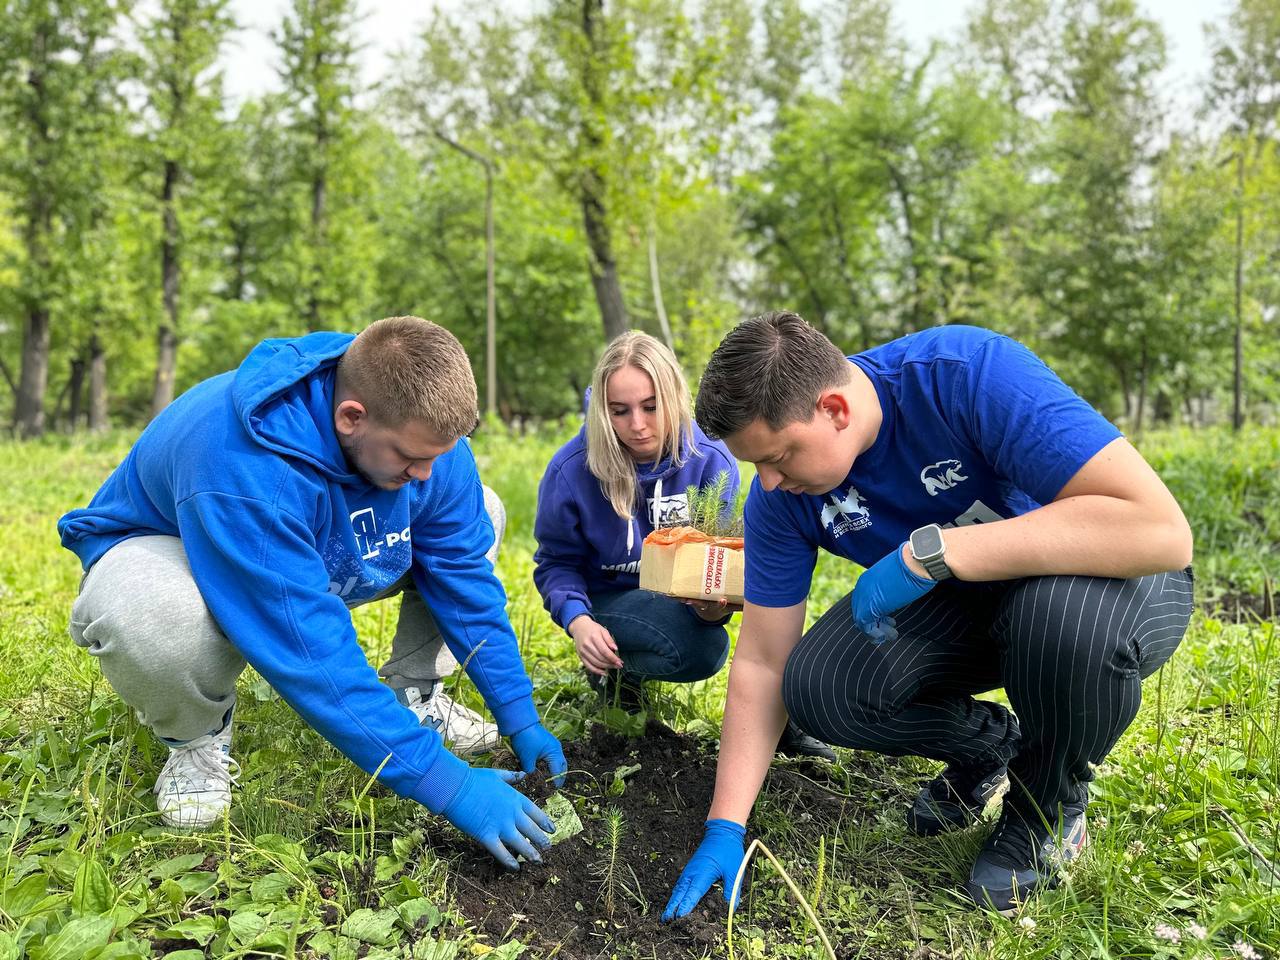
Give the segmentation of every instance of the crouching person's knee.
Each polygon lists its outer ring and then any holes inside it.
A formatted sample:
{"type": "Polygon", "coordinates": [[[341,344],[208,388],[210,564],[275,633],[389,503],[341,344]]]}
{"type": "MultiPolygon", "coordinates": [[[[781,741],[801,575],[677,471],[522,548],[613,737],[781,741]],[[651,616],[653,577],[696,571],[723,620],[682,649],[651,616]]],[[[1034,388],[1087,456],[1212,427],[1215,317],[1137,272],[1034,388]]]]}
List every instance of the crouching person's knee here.
{"type": "Polygon", "coordinates": [[[880,732],[891,716],[880,704],[861,702],[847,689],[846,682],[832,671],[824,658],[813,656],[814,650],[802,644],[791,653],[784,670],[782,682],[782,699],[791,721],[806,733],[826,743],[858,749],[881,749],[883,739],[880,732]]]}
{"type": "Polygon", "coordinates": [[[180,540],[170,537],[146,537],[127,540],[110,549],[92,568],[73,607],[69,630],[73,640],[98,659],[104,675],[113,688],[160,736],[180,740],[193,739],[211,731],[233,703],[235,680],[246,664],[219,629],[194,582],[180,540]]]}
{"type": "Polygon", "coordinates": [[[706,679],[718,673],[723,666],[728,656],[729,640],[728,635],[723,627],[703,629],[697,641],[682,652],[679,674],[691,682],[706,679]]]}

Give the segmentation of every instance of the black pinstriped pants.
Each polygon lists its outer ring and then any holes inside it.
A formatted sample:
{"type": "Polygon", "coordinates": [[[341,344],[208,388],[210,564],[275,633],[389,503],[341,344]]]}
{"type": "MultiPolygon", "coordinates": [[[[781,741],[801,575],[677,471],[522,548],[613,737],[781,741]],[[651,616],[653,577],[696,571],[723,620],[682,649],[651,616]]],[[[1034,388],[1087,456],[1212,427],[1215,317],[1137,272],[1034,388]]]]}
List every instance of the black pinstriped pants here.
{"type": "Polygon", "coordinates": [[[781,688],[790,717],[806,732],[828,743],[900,756],[918,755],[950,763],[1009,757],[1010,789],[1007,801],[1029,810],[1031,802],[1047,813],[1062,803],[1083,800],[1091,765],[1102,761],[1134,718],[1141,701],[1141,680],[1156,671],[1172,654],[1185,634],[1192,608],[1193,578],[1189,569],[1126,580],[1079,576],[1054,576],[990,583],[944,582],[896,614],[898,639],[878,643],[854,626],[848,596],[828,610],[803,637],[788,659],[781,688]],[[1019,722],[1013,724],[1006,707],[971,695],[1003,686],[1019,722]],[[1021,744],[1014,746],[1020,722],[1021,744]]]}

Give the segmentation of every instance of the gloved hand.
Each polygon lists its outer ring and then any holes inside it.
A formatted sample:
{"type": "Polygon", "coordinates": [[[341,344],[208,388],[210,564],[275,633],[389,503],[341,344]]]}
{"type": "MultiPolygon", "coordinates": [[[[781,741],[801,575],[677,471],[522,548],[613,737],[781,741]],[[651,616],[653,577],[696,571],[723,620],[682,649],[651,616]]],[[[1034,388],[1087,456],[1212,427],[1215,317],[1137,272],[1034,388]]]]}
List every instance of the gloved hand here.
{"type": "Polygon", "coordinates": [[[558,740],[540,723],[536,723],[510,736],[510,743],[524,771],[531,774],[536,768],[539,760],[546,760],[556,788],[563,786],[565,773],[568,766],[563,750],[558,740]]]}
{"type": "Polygon", "coordinates": [[[529,862],[542,862],[538,850],[550,849],[550,836],[556,827],[549,817],[530,800],[509,785],[523,778],[523,774],[504,770],[471,768],[457,792],[442,812],[443,816],[482,845],[504,866],[512,870],[520,869],[515,855],[523,855],[529,862]]]}
{"type": "Polygon", "coordinates": [[[744,856],[745,826],[726,819],[713,819],[707,821],[703,840],[683,870],[661,918],[662,922],[685,916],[693,910],[715,882],[722,882],[725,899],[728,903],[731,890],[744,856]]]}
{"type": "Polygon", "coordinates": [[[930,578],[922,578],[908,568],[903,556],[904,543],[870,567],[858,578],[851,596],[852,615],[856,625],[878,642],[897,638],[896,621],[889,615],[930,591],[937,583],[930,578]]]}

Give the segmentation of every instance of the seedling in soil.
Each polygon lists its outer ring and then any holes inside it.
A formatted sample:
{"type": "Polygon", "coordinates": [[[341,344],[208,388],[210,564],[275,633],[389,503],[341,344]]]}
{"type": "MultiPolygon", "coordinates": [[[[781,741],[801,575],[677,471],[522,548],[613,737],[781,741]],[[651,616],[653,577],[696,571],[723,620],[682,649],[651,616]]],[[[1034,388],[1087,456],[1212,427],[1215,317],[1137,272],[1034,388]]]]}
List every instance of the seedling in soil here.
{"type": "Polygon", "coordinates": [[[603,902],[606,915],[611,919],[614,915],[617,902],[617,895],[621,886],[619,850],[625,830],[625,824],[622,811],[614,805],[607,812],[604,819],[603,844],[604,850],[602,858],[595,867],[600,884],[600,898],[603,902]]]}
{"type": "Polygon", "coordinates": [[[606,791],[609,796],[617,797],[622,795],[626,788],[626,778],[642,769],[641,764],[624,765],[620,766],[614,770],[612,779],[606,791]]]}

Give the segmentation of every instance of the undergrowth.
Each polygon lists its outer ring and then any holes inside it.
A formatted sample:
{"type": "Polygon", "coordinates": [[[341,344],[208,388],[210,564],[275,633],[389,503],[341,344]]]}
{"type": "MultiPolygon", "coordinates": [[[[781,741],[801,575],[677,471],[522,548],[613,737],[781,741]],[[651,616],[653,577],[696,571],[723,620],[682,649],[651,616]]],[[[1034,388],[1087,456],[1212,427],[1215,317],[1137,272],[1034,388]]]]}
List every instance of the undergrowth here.
{"type": "MultiPolygon", "coordinates": [[[[80,573],[74,557],[58,546],[53,523],[68,508],[85,503],[128,448],[129,436],[0,444],[0,906],[0,960],[236,956],[413,958],[514,957],[522,948],[481,939],[454,907],[450,866],[432,844],[448,825],[371,782],[296,717],[250,670],[241,681],[234,751],[244,771],[230,820],[210,834],[182,834],[159,825],[150,791],[165,751],[136,721],[65,632],[80,573]]],[[[799,808],[785,787],[768,789],[750,826],[775,854],[831,936],[864,944],[858,957],[1187,958],[1275,955],[1280,914],[1280,637],[1261,605],[1280,557],[1280,432],[1258,430],[1241,435],[1178,432],[1148,436],[1142,447],[1187,510],[1195,531],[1200,608],[1180,652],[1146,686],[1140,716],[1097,772],[1090,811],[1093,847],[1060,887],[1036,898],[1014,922],[969,909],[958,890],[983,836],[981,828],[935,839],[908,835],[901,815],[919,783],[937,771],[928,761],[841,752],[823,783],[834,799],[820,810],[799,808]]],[[[553,451],[574,429],[568,424],[517,437],[489,429],[475,439],[483,477],[504,499],[510,521],[499,562],[512,620],[547,723],[563,738],[579,736],[596,711],[569,642],[545,614],[531,581],[536,483],[553,451]]],[[[762,917],[813,933],[811,922],[769,865],[756,864],[733,925],[736,956],[822,956],[816,936],[803,954],[765,942],[762,917]]],[[[659,709],[670,725],[708,738],[719,736],[725,672],[703,683],[660,688],[659,709]]],[[[355,623],[373,664],[386,657],[395,625],[395,603],[355,610],[355,623]]],[[[826,557],[819,564],[809,610],[812,619],[849,589],[855,570],[826,557]]],[[[609,882],[615,903],[626,896],[627,876],[609,882]]],[[[461,682],[456,695],[479,707],[473,688],[461,682]]]]}

